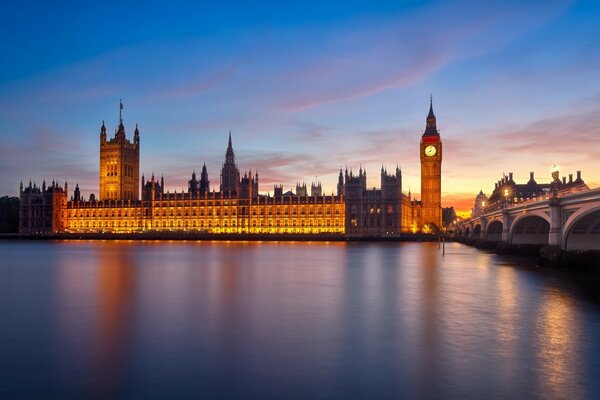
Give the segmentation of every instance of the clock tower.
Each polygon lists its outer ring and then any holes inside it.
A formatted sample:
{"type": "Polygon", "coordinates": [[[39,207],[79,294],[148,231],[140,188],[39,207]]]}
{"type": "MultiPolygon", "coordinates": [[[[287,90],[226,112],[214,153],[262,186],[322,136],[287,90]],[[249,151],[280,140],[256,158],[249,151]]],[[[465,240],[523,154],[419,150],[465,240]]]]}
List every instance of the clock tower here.
{"type": "Polygon", "coordinates": [[[441,188],[442,142],[436,124],[436,118],[433,111],[432,104],[432,98],[430,98],[430,106],[429,113],[426,120],[426,128],[422,136],[420,144],[421,178],[421,226],[423,230],[434,229],[442,229],[441,188]]]}

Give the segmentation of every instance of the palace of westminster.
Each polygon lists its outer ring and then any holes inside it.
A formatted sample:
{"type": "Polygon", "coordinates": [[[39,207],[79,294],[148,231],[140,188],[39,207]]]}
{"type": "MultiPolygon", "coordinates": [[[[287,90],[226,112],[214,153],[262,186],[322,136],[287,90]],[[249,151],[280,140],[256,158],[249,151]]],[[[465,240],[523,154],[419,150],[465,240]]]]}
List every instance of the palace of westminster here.
{"type": "Polygon", "coordinates": [[[380,189],[366,189],[366,170],[360,168],[358,174],[340,170],[337,185],[337,194],[324,195],[320,183],[312,184],[309,193],[305,184],[296,186],[296,192],[284,192],[282,185],[275,185],[273,196],[258,193],[259,174],[251,171],[242,174],[237,166],[230,133],[224,162],[221,169],[219,190],[212,189],[205,164],[198,179],[195,171],[189,180],[187,192],[166,192],[164,179],[140,177],[140,133],[136,124],[132,142],[127,138],[122,117],[113,137],[109,139],[104,122],[100,129],[100,145],[99,196],[90,195],[88,200],[83,199],[77,184],[70,199],[68,184],[60,185],[56,182],[49,184],[20,186],[20,233],[28,235],[61,234],[136,233],[161,232],[200,233],[204,234],[311,235],[323,234],[344,236],[348,238],[398,237],[405,232],[432,232],[442,227],[441,184],[442,142],[436,125],[436,120],[431,103],[419,149],[421,164],[421,200],[417,201],[402,193],[402,173],[398,167],[390,174],[382,166],[380,189]]]}

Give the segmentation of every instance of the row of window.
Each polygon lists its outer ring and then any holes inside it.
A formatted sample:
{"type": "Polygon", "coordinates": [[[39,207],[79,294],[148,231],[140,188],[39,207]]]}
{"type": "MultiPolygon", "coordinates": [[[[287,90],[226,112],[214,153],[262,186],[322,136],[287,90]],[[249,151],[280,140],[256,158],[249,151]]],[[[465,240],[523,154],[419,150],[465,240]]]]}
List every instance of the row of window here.
{"type": "MultiPolygon", "coordinates": [[[[285,227],[289,228],[302,227],[343,227],[343,220],[303,220],[299,221],[293,220],[279,220],[259,221],[255,220],[251,221],[251,227],[285,227]]],[[[227,221],[210,220],[202,221],[187,221],[163,220],[155,222],[153,227],[174,228],[178,227],[181,228],[196,227],[200,228],[223,227],[233,227],[240,226],[235,220],[227,221]]],[[[68,224],[70,229],[110,228],[142,228],[142,221],[100,221],[72,221],[68,224]]]]}
{"type": "MultiPolygon", "coordinates": [[[[115,177],[119,175],[119,165],[116,163],[110,163],[112,164],[107,164],[107,171],[106,176],[115,176],[115,177]]],[[[125,165],[123,174],[127,177],[134,177],[134,169],[132,165],[125,165]]]]}
{"type": "MultiPolygon", "coordinates": [[[[187,217],[192,216],[237,216],[236,207],[220,208],[210,208],[191,209],[155,209],[154,214],[155,217],[164,216],[175,216],[179,217],[183,216],[187,217]]],[[[320,208],[298,209],[294,208],[290,209],[286,208],[282,210],[278,209],[274,210],[270,208],[253,208],[252,215],[255,216],[278,216],[282,215],[286,216],[305,215],[340,215],[344,210],[340,207],[333,210],[328,207],[324,208],[320,208]]],[[[69,217],[115,217],[119,218],[124,217],[140,217],[142,213],[141,209],[135,208],[127,208],[125,209],[99,209],[95,210],[83,209],[70,210],[69,217]]],[[[149,209],[146,209],[144,214],[148,216],[149,209]]],[[[246,210],[242,210],[242,214],[245,214],[246,210]]]]}

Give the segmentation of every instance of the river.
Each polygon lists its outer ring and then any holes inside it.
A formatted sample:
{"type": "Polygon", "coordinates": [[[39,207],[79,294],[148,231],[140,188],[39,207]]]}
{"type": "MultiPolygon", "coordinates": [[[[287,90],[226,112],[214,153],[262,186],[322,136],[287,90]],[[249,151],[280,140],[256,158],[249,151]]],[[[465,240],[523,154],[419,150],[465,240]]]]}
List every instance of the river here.
{"type": "Polygon", "coordinates": [[[0,241],[0,398],[100,398],[298,398],[444,398],[569,399],[600,398],[600,292],[579,276],[536,266],[535,260],[494,255],[455,243],[447,243],[445,256],[435,243],[159,242],[115,241],[0,241]]]}

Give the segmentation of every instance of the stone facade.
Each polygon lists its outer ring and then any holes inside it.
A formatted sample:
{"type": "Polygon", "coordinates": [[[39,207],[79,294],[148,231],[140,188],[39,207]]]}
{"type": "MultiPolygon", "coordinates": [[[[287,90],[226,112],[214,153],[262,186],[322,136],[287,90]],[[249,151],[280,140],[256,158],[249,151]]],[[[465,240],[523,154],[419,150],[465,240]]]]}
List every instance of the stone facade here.
{"type": "Polygon", "coordinates": [[[47,188],[45,180],[40,187],[30,181],[28,186],[24,188],[22,182],[20,186],[20,202],[19,225],[19,232],[23,234],[36,235],[59,233],[67,230],[67,201],[68,185],[65,181],[64,187],[59,186],[54,180],[47,188]]]}
{"type": "Polygon", "coordinates": [[[171,193],[165,189],[164,178],[156,179],[153,173],[148,181],[141,176],[141,201],[138,182],[139,170],[139,131],[136,126],[133,142],[127,141],[122,117],[114,138],[107,140],[104,122],[100,134],[100,195],[98,200],[92,194],[88,201],[83,198],[77,185],[71,201],[67,201],[67,186],[60,188],[54,182],[51,189],[31,186],[21,192],[21,234],[53,233],[137,233],[153,231],[171,231],[212,233],[301,234],[339,234],[351,238],[367,238],[400,237],[403,232],[417,232],[428,226],[441,227],[441,142],[431,104],[426,127],[421,142],[422,201],[402,194],[402,173],[398,166],[390,175],[382,165],[380,176],[380,188],[367,189],[367,170],[360,167],[358,175],[340,170],[336,195],[324,195],[321,182],[311,182],[309,194],[306,183],[296,184],[296,193],[283,191],[283,186],[275,184],[273,196],[260,194],[258,172],[248,171],[241,175],[237,165],[230,132],[224,162],[221,169],[219,191],[211,191],[206,164],[198,180],[195,170],[188,182],[187,192],[171,193]],[[431,145],[436,149],[431,155],[431,145]]]}
{"type": "Polygon", "coordinates": [[[396,167],[395,174],[390,176],[382,166],[380,178],[381,185],[379,189],[366,189],[366,170],[359,168],[359,174],[355,176],[352,172],[345,171],[343,190],[345,201],[345,232],[347,237],[399,237],[402,230],[402,177],[400,169],[396,167]]]}
{"type": "Polygon", "coordinates": [[[431,101],[430,108],[426,123],[426,128],[422,136],[420,144],[421,176],[421,220],[419,224],[419,230],[430,231],[436,231],[442,228],[441,184],[442,142],[437,128],[436,119],[433,110],[431,101]]]}
{"type": "MultiPolygon", "coordinates": [[[[140,134],[136,123],[134,134],[133,142],[129,141],[126,137],[121,111],[119,118],[120,122],[113,138],[107,139],[106,128],[103,121],[100,132],[100,167],[99,171],[100,191],[100,200],[138,200],[140,193],[140,175],[139,171],[140,167],[140,134]]],[[[122,102],[119,110],[123,109],[122,102]]]]}

